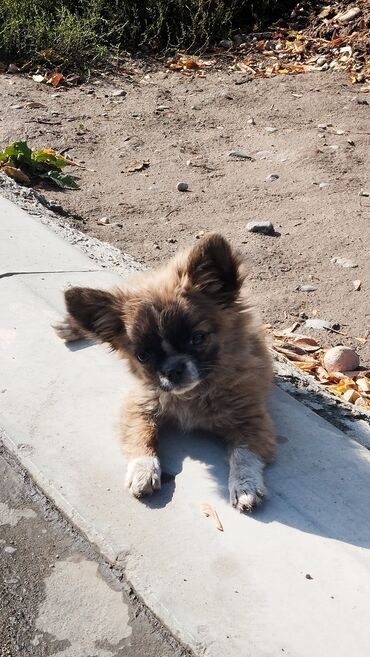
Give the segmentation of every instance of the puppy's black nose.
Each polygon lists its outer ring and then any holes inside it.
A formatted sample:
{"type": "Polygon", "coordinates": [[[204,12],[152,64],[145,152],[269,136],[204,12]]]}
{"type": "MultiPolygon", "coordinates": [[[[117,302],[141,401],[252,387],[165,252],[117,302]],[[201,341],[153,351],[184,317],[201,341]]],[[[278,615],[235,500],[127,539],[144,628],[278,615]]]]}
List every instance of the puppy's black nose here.
{"type": "Polygon", "coordinates": [[[163,367],[163,373],[166,377],[171,383],[176,384],[180,383],[183,377],[186,365],[184,361],[180,360],[176,360],[168,363],[163,367]]]}

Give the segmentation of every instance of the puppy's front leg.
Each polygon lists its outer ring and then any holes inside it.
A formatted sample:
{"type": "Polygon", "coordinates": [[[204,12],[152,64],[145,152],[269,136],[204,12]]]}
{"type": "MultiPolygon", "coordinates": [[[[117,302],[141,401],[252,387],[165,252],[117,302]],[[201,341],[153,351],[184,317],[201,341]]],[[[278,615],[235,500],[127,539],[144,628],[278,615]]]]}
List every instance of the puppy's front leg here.
{"type": "Polygon", "coordinates": [[[272,423],[267,411],[263,410],[252,417],[247,417],[242,431],[238,430],[230,435],[231,449],[230,453],[229,490],[231,504],[240,511],[250,511],[262,502],[267,493],[263,477],[263,470],[266,464],[273,461],[275,453],[275,437],[272,423]]]}
{"type": "Polygon", "coordinates": [[[158,456],[158,449],[157,426],[153,413],[148,411],[145,406],[137,402],[133,401],[128,404],[124,409],[123,414],[123,430],[122,435],[124,448],[129,460],[128,463],[126,477],[126,485],[135,497],[141,497],[153,493],[153,491],[161,488],[161,471],[160,462],[158,456]]]}

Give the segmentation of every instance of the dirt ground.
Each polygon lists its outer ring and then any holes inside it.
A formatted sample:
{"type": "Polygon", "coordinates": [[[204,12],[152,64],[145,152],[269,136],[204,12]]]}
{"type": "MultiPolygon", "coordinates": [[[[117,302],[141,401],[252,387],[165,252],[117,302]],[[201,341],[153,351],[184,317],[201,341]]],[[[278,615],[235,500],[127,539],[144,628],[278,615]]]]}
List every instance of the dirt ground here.
{"type": "Polygon", "coordinates": [[[203,231],[222,231],[249,261],[251,293],[262,311],[263,320],[278,330],[313,316],[337,323],[343,335],[316,331],[315,335],[323,345],[343,343],[355,346],[364,365],[370,366],[370,344],[355,339],[366,335],[369,327],[369,295],[370,279],[369,252],[370,197],[360,196],[361,189],[369,192],[370,97],[360,93],[343,76],[330,71],[247,81],[243,74],[221,69],[209,72],[202,78],[147,69],[137,81],[101,77],[77,88],[55,90],[20,75],[0,75],[0,146],[25,138],[33,148],[48,146],[65,153],[88,168],[74,170],[80,177],[80,191],[45,191],[46,198],[55,200],[70,214],[67,218],[75,227],[114,245],[150,267],[162,262],[179,248],[194,243],[203,231]],[[245,225],[251,220],[272,220],[275,236],[248,233],[245,225]],[[351,259],[357,268],[347,268],[331,261],[334,257],[351,259]],[[129,173],[130,163],[148,161],[148,167],[129,173]],[[243,150],[251,159],[237,159],[227,155],[233,150],[243,150]],[[179,192],[176,186],[179,181],[188,182],[189,192],[179,192]],[[109,225],[98,225],[97,219],[109,217],[109,225]],[[353,280],[361,280],[361,290],[354,290],[353,280]],[[310,292],[300,290],[300,285],[316,288],[310,292]],[[270,174],[278,174],[278,179],[267,181],[270,174]],[[111,95],[118,90],[126,91],[126,95],[111,95]]]}

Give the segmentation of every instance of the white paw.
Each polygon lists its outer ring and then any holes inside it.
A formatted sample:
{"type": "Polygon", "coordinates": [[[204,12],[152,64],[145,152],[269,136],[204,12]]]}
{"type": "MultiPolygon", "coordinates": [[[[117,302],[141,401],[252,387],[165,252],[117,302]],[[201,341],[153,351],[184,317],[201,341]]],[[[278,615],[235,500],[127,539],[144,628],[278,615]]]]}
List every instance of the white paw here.
{"type": "Polygon", "coordinates": [[[52,327],[60,338],[66,342],[70,342],[79,340],[87,336],[83,332],[79,327],[74,325],[67,316],[65,320],[52,324],[52,327]]]}
{"type": "Polygon", "coordinates": [[[263,473],[264,463],[258,456],[246,448],[236,448],[231,452],[230,459],[229,488],[230,496],[230,503],[241,512],[246,511],[250,511],[261,503],[267,492],[263,479],[263,473]]]}
{"type": "Polygon", "coordinates": [[[135,497],[139,497],[150,494],[154,491],[161,488],[161,469],[159,459],[153,456],[142,456],[130,460],[128,464],[126,478],[126,485],[135,497]]]}

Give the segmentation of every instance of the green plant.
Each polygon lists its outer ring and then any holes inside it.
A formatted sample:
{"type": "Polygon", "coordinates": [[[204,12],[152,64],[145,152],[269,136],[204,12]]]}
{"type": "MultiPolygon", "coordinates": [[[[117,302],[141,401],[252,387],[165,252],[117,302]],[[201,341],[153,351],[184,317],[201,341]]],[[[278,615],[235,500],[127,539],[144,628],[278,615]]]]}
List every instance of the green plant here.
{"type": "Polygon", "coordinates": [[[0,154],[0,170],[21,184],[30,185],[33,179],[45,179],[62,188],[79,189],[76,177],[71,175],[66,174],[62,171],[65,166],[70,165],[74,163],[51,149],[45,148],[37,150],[31,150],[26,142],[22,141],[17,141],[5,148],[0,154]]]}

